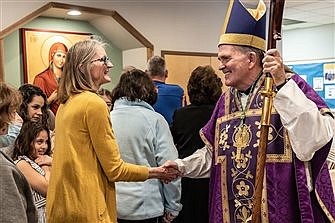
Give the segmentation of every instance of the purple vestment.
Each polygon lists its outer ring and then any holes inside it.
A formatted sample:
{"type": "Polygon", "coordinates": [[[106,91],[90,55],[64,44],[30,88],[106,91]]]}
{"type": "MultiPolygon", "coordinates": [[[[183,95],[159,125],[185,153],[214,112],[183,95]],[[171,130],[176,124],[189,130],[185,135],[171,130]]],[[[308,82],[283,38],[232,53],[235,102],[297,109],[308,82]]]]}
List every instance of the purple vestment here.
{"type": "MultiPolygon", "coordinates": [[[[254,193],[257,157],[260,132],[260,121],[262,102],[259,92],[264,81],[264,74],[256,84],[249,103],[246,108],[246,117],[244,121],[245,131],[239,131],[241,111],[241,104],[237,90],[231,88],[221,96],[210,120],[201,130],[201,135],[206,144],[212,148],[213,156],[211,175],[211,188],[209,206],[211,223],[251,222],[252,200],[254,193]]],[[[268,142],[266,167],[265,172],[266,176],[264,184],[266,189],[263,189],[262,206],[262,222],[281,223],[315,222],[317,223],[334,221],[335,215],[335,201],[328,169],[325,161],[330,148],[331,142],[318,150],[310,162],[312,178],[313,192],[308,191],[305,163],[297,159],[291,147],[287,132],[281,123],[279,115],[273,107],[272,111],[268,142]]],[[[292,78],[309,99],[313,101],[322,113],[330,112],[325,103],[309,85],[296,74],[292,78]]]]}

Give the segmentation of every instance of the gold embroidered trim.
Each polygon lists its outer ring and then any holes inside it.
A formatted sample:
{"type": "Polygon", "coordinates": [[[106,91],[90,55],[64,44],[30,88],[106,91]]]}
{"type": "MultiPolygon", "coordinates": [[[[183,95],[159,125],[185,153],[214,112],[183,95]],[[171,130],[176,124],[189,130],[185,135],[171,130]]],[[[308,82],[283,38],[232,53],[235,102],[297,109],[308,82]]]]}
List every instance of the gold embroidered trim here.
{"type": "Polygon", "coordinates": [[[284,131],[284,153],[282,154],[267,154],[266,158],[266,162],[281,163],[291,163],[292,161],[292,151],[289,139],[287,130],[285,128],[284,131]]]}
{"type": "Polygon", "coordinates": [[[201,130],[199,132],[200,137],[207,147],[213,152],[213,146],[212,145],[207,139],[201,130]]]}
{"type": "Polygon", "coordinates": [[[225,114],[230,111],[230,93],[232,90],[232,88],[228,88],[228,90],[225,95],[225,114]]]}
{"type": "Polygon", "coordinates": [[[224,33],[220,36],[219,45],[223,44],[236,45],[241,45],[250,46],[254,47],[258,49],[265,50],[265,46],[266,44],[265,40],[257,36],[248,34],[227,33],[226,33],[224,33]]]}
{"type": "Polygon", "coordinates": [[[232,9],[232,8],[234,1],[231,0],[229,5],[228,8],[225,19],[224,24],[222,28],[221,34],[222,33],[226,33],[227,26],[229,21],[232,9]]]}
{"type": "MultiPolygon", "coordinates": [[[[276,163],[274,162],[283,163],[292,162],[292,151],[287,130],[285,128],[284,130],[284,149],[283,154],[267,154],[266,159],[267,162],[271,162],[276,163]]],[[[215,157],[216,163],[217,163],[219,159],[224,159],[224,156],[218,156],[219,138],[221,133],[219,128],[221,123],[224,122],[228,121],[232,119],[238,118],[240,114],[240,111],[234,113],[223,116],[217,119],[215,133],[215,140],[214,147],[215,157]]],[[[246,117],[253,116],[257,116],[261,115],[261,109],[249,109],[246,114],[246,117]]],[[[277,113],[273,106],[271,114],[277,114],[277,113]]]]}
{"type": "Polygon", "coordinates": [[[226,160],[224,159],[220,159],[221,169],[221,190],[222,202],[223,219],[223,223],[229,223],[230,221],[230,213],[228,199],[228,192],[227,183],[226,178],[227,180],[226,169],[226,160]]]}
{"type": "Polygon", "coordinates": [[[324,204],[320,198],[316,190],[315,191],[316,197],[319,203],[321,208],[324,212],[330,221],[330,222],[334,223],[335,221],[333,217],[329,212],[327,208],[326,208],[324,204]]]}
{"type": "MultiPolygon", "coordinates": [[[[220,131],[219,130],[220,124],[217,120],[215,128],[214,147],[214,151],[215,159],[215,165],[218,164],[219,160],[218,152],[219,144],[220,131]]],[[[223,159],[224,161],[224,156],[220,156],[222,160],[223,159]]]]}

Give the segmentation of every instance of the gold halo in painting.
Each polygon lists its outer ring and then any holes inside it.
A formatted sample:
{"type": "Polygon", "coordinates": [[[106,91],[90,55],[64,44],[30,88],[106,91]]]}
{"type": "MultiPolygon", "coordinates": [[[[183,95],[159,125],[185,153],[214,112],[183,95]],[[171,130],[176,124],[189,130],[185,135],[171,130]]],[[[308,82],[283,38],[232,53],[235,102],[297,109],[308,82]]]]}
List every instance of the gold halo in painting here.
{"type": "Polygon", "coordinates": [[[68,49],[74,44],[70,40],[63,36],[57,35],[53,36],[50,36],[52,37],[46,39],[42,44],[41,48],[40,49],[40,56],[43,63],[45,67],[48,67],[49,65],[49,59],[48,57],[50,48],[54,43],[59,42],[65,44],[68,49]]]}

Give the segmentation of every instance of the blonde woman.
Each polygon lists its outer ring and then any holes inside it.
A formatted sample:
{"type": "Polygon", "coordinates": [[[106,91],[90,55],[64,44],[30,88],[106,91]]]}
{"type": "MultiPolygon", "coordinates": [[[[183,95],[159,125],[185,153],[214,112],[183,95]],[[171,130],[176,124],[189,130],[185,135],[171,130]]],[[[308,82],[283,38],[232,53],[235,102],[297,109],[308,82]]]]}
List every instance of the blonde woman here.
{"type": "Polygon", "coordinates": [[[108,74],[109,70],[113,65],[107,56],[102,42],[94,39],[90,39],[78,42],[69,49],[66,59],[63,72],[58,91],[58,98],[61,103],[56,116],[56,132],[55,147],[53,159],[53,166],[48,189],[47,204],[47,223],[60,222],[107,222],[116,223],[116,207],[115,186],[114,181],[143,181],[149,178],[160,178],[168,181],[176,177],[177,173],[161,167],[152,168],[129,164],[121,160],[119,151],[109,118],[109,111],[106,104],[96,93],[102,84],[112,81],[108,74]]]}

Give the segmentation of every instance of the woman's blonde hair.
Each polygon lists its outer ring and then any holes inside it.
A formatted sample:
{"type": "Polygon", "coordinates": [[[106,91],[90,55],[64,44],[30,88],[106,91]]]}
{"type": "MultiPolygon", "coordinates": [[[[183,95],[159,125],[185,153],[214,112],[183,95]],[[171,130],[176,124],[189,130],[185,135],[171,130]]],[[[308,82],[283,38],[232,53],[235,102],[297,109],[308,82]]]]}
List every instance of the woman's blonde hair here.
{"type": "Polygon", "coordinates": [[[14,117],[14,112],[17,110],[20,105],[22,101],[22,99],[21,95],[18,91],[4,83],[5,82],[0,82],[0,126],[1,128],[14,117]]]}
{"type": "Polygon", "coordinates": [[[99,48],[105,48],[106,44],[99,39],[95,38],[91,38],[77,42],[70,48],[67,54],[64,66],[63,71],[62,77],[59,84],[57,95],[60,103],[65,103],[71,95],[77,94],[83,91],[87,91],[96,92],[96,91],[93,87],[93,82],[91,76],[91,62],[96,53],[99,48]]]}

